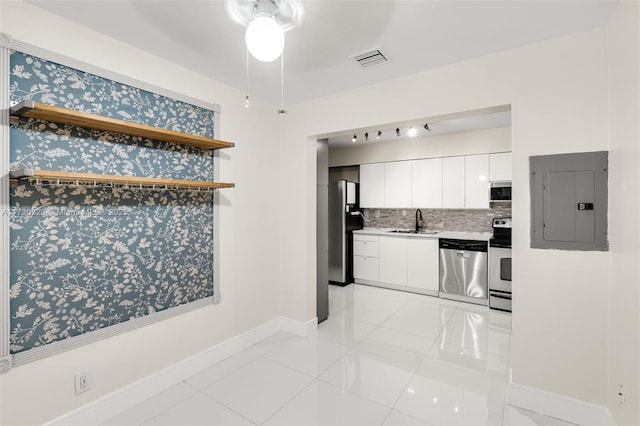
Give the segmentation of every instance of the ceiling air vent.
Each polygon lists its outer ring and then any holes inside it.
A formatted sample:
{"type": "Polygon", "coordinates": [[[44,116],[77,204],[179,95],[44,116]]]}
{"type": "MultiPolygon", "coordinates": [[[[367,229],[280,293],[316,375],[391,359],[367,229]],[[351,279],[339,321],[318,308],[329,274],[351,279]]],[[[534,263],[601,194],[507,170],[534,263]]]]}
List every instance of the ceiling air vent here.
{"type": "Polygon", "coordinates": [[[361,67],[365,69],[388,62],[389,60],[387,55],[383,53],[381,49],[377,48],[357,55],[351,56],[361,67]]]}

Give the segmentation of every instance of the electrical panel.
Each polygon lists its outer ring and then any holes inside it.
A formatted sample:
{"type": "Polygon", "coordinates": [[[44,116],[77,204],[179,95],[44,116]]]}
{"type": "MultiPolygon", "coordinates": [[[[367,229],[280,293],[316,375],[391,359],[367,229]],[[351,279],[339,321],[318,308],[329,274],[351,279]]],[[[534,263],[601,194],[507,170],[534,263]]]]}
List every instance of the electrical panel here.
{"type": "Polygon", "coordinates": [[[564,154],[530,157],[531,230],[531,248],[603,251],[608,250],[607,226],[608,194],[607,190],[608,172],[608,151],[564,154]]]}

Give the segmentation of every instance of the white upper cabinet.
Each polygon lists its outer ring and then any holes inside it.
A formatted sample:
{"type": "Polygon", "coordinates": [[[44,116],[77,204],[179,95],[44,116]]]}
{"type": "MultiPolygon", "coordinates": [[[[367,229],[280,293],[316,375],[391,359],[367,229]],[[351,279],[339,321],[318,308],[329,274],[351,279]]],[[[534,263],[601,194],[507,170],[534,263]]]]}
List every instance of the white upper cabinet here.
{"type": "Polygon", "coordinates": [[[384,163],[384,207],[389,208],[411,208],[412,178],[412,161],[399,161],[397,162],[390,162],[384,163]]]}
{"type": "Polygon", "coordinates": [[[364,208],[380,208],[385,207],[385,163],[377,163],[375,164],[366,164],[360,165],[360,174],[359,178],[360,182],[360,206],[364,208]]]}
{"type": "Polygon", "coordinates": [[[465,159],[462,155],[458,157],[447,157],[442,159],[442,208],[465,208],[465,159]]]}
{"type": "Polygon", "coordinates": [[[412,193],[411,197],[413,208],[442,208],[443,204],[442,189],[442,158],[432,158],[412,161],[412,177],[411,181],[412,193]]]}
{"type": "Polygon", "coordinates": [[[512,181],[512,155],[511,151],[506,153],[501,153],[489,154],[489,171],[490,169],[489,178],[490,181],[512,181]]]}
{"type": "Polygon", "coordinates": [[[472,209],[489,209],[489,154],[482,154],[480,155],[465,156],[465,207],[472,209]]]}

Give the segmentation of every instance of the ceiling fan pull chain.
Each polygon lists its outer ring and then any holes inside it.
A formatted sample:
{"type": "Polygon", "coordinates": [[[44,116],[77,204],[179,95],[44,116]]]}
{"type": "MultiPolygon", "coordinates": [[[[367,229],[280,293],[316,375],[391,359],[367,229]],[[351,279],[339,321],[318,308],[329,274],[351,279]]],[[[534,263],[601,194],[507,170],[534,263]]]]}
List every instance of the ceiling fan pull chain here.
{"type": "Polygon", "coordinates": [[[281,77],[280,81],[281,85],[281,107],[277,112],[280,114],[285,114],[289,113],[284,109],[284,50],[281,55],[281,77]]]}
{"type": "Polygon", "coordinates": [[[245,108],[249,108],[250,104],[249,91],[249,51],[247,47],[246,50],[246,87],[245,104],[245,108]]]}

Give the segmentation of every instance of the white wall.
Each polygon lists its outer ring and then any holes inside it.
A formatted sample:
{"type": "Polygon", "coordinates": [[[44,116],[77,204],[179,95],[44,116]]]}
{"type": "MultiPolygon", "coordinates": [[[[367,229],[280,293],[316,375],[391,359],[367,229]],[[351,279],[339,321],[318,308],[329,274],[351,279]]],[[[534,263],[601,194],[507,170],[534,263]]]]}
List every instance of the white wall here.
{"type": "Polygon", "coordinates": [[[329,152],[329,167],[390,161],[397,161],[414,159],[501,152],[511,151],[511,127],[505,127],[453,134],[385,142],[365,145],[331,148],[329,152]]]}
{"type": "Polygon", "coordinates": [[[425,117],[508,104],[512,105],[512,147],[514,167],[513,233],[514,282],[512,354],[514,382],[602,405],[606,404],[607,312],[605,298],[607,293],[609,256],[607,252],[576,252],[530,249],[529,244],[529,218],[528,159],[530,155],[603,150],[608,150],[607,95],[604,29],[600,28],[483,57],[291,106],[283,126],[282,155],[285,162],[297,165],[282,177],[281,185],[295,182],[295,192],[282,195],[281,202],[306,208],[306,213],[281,218],[281,226],[306,231],[307,240],[303,242],[293,235],[283,237],[282,248],[291,247],[290,256],[282,259],[283,314],[305,321],[313,317],[311,303],[301,304],[305,300],[313,300],[312,292],[315,276],[315,241],[314,160],[315,145],[309,142],[308,135],[328,134],[341,129],[360,128],[376,123],[401,121],[409,117],[425,117]]]}
{"type": "Polygon", "coordinates": [[[609,103],[610,111],[610,183],[609,229],[611,241],[611,260],[609,296],[609,349],[608,353],[609,383],[607,395],[610,408],[620,425],[640,425],[640,214],[640,175],[638,166],[640,154],[640,4],[635,1],[625,1],[616,9],[607,26],[608,67],[610,91],[609,103]],[[627,403],[620,404],[617,393],[622,391],[627,403]]]}
{"type": "Polygon", "coordinates": [[[250,109],[244,109],[244,94],[188,70],[46,13],[25,3],[1,1],[0,6],[0,31],[10,34],[16,39],[144,81],[222,106],[219,138],[236,142],[236,147],[221,153],[221,181],[236,182],[236,188],[221,192],[220,231],[220,264],[215,265],[221,272],[222,303],[196,311],[71,351],[13,369],[1,376],[0,424],[39,424],[69,411],[278,316],[279,308],[279,256],[273,245],[279,240],[278,220],[280,211],[274,200],[278,198],[279,186],[264,184],[279,180],[278,122],[274,118],[277,107],[254,99],[250,109]],[[74,396],[73,373],[86,368],[91,369],[94,381],[92,390],[78,397],[74,396]]]}

